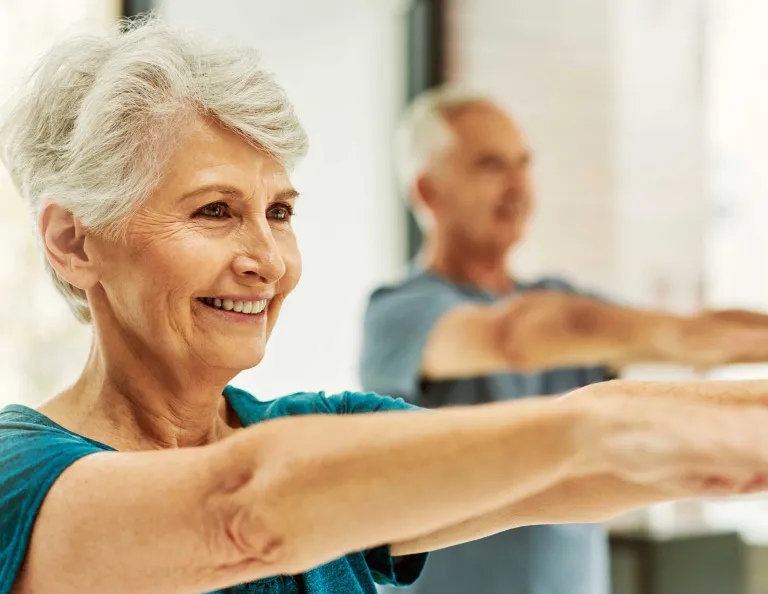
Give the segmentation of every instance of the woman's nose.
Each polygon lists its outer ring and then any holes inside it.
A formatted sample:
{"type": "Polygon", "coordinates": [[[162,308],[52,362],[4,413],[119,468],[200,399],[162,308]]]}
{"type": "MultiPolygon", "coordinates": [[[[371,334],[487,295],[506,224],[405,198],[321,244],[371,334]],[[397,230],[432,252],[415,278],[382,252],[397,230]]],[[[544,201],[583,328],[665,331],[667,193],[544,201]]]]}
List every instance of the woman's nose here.
{"type": "Polygon", "coordinates": [[[272,284],[277,282],[285,275],[285,264],[283,258],[275,252],[271,252],[268,254],[261,254],[258,259],[249,255],[240,255],[235,258],[233,262],[233,270],[237,276],[246,279],[265,284],[272,284]]]}
{"type": "Polygon", "coordinates": [[[285,262],[274,239],[268,224],[266,224],[266,229],[260,228],[250,234],[246,252],[236,256],[232,263],[233,270],[238,277],[248,279],[267,284],[277,283],[285,274],[286,270],[285,262]]]}

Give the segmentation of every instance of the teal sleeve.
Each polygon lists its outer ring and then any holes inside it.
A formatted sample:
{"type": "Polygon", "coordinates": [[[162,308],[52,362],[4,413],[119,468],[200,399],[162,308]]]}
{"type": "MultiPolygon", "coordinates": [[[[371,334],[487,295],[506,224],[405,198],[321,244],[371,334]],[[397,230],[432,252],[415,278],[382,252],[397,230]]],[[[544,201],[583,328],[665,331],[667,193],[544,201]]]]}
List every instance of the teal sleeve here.
{"type": "MultiPolygon", "coordinates": [[[[424,553],[397,557],[392,557],[389,546],[381,546],[363,552],[364,557],[375,582],[381,585],[399,586],[403,587],[413,584],[421,574],[428,559],[428,554],[424,553]]],[[[364,394],[349,392],[328,397],[328,399],[335,411],[342,414],[353,414],[392,411],[423,410],[402,400],[371,394],[364,394]]]]}
{"type": "Polygon", "coordinates": [[[395,288],[380,289],[371,296],[364,318],[362,352],[359,371],[364,390],[412,399],[418,397],[422,353],[432,330],[439,319],[465,301],[461,294],[437,280],[428,279],[395,288]]]}
{"type": "Polygon", "coordinates": [[[381,546],[364,552],[363,555],[375,582],[380,585],[402,587],[409,586],[416,582],[422,573],[428,560],[428,553],[422,553],[397,557],[391,555],[390,546],[381,546]]]}
{"type": "Polygon", "coordinates": [[[426,410],[407,402],[401,398],[394,398],[371,393],[344,392],[344,393],[333,395],[325,398],[331,408],[333,413],[338,414],[348,414],[367,413],[391,411],[407,411],[426,410]]]}
{"type": "Polygon", "coordinates": [[[0,421],[0,594],[9,594],[24,560],[37,514],[50,488],[64,470],[80,458],[101,450],[74,436],[54,429],[20,421],[6,422],[0,421]]]}

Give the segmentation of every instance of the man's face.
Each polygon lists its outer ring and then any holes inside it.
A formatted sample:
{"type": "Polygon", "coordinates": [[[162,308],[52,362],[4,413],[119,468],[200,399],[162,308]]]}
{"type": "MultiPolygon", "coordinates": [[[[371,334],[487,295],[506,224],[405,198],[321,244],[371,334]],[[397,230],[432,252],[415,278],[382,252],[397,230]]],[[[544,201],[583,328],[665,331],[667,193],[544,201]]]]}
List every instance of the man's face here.
{"type": "Polygon", "coordinates": [[[452,145],[437,159],[423,181],[426,192],[422,193],[437,225],[445,232],[463,242],[484,250],[507,250],[518,242],[522,236],[533,207],[529,168],[530,154],[520,131],[507,115],[493,105],[478,104],[460,109],[446,117],[454,133],[452,145]]]}

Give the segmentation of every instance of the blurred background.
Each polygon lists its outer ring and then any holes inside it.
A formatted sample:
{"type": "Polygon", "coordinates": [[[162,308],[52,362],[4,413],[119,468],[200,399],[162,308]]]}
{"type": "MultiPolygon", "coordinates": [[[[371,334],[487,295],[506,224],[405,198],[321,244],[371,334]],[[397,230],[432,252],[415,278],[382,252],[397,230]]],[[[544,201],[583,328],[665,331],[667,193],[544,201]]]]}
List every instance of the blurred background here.
{"type": "MultiPolygon", "coordinates": [[[[54,40],[85,30],[99,30],[120,18],[154,9],[168,20],[256,46],[295,104],[312,140],[310,155],[295,174],[295,184],[305,197],[295,222],[306,265],[302,283],[286,305],[263,364],[234,382],[264,399],[300,390],[337,391],[356,388],[361,316],[370,289],[399,274],[418,247],[419,235],[399,196],[392,167],[391,133],[396,117],[410,96],[443,82],[460,83],[490,93],[519,120],[533,147],[539,208],[533,229],[514,263],[519,275],[563,274],[594,290],[629,304],[688,312],[704,307],[746,307],[768,311],[768,166],[768,35],[768,3],[761,0],[169,0],[122,2],[111,0],[0,0],[0,103],[9,99],[16,84],[54,40]]],[[[618,520],[613,527],[614,594],[756,594],[768,591],[768,502],[754,498],[726,504],[715,502],[661,506],[618,520]]],[[[30,220],[4,171],[0,170],[0,247],[10,258],[0,261],[0,406],[14,401],[34,405],[71,382],[82,367],[89,343],[89,329],[77,324],[44,275],[30,220]]],[[[628,374],[651,379],[692,377],[690,371],[671,368],[641,368],[628,374]]],[[[716,370],[712,378],[768,377],[765,367],[747,366],[716,370]]]]}

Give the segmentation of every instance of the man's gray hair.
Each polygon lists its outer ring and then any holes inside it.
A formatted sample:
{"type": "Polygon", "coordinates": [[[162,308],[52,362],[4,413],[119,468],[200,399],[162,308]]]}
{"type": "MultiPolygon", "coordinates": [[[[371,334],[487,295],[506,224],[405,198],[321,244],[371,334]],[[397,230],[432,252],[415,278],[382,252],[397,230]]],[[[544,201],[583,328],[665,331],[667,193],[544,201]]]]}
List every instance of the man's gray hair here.
{"type": "Polygon", "coordinates": [[[448,119],[451,113],[470,106],[481,104],[494,104],[493,99],[481,93],[456,87],[445,86],[426,91],[417,96],[408,106],[400,118],[395,135],[395,159],[398,179],[403,189],[407,194],[411,191],[416,180],[430,165],[433,159],[441,152],[448,148],[453,140],[453,134],[448,119]]]}
{"type": "MultiPolygon", "coordinates": [[[[44,56],[9,110],[0,129],[0,153],[14,183],[35,217],[46,200],[52,199],[71,212],[90,230],[118,237],[131,216],[158,184],[166,164],[192,118],[202,116],[215,120],[290,169],[307,153],[307,136],[282,88],[260,66],[257,52],[251,48],[222,46],[181,31],[152,18],[122,24],[106,36],[79,36],[57,44],[44,56]]],[[[89,323],[91,319],[85,292],[61,279],[46,261],[46,268],[80,322],[89,323]]]]}

